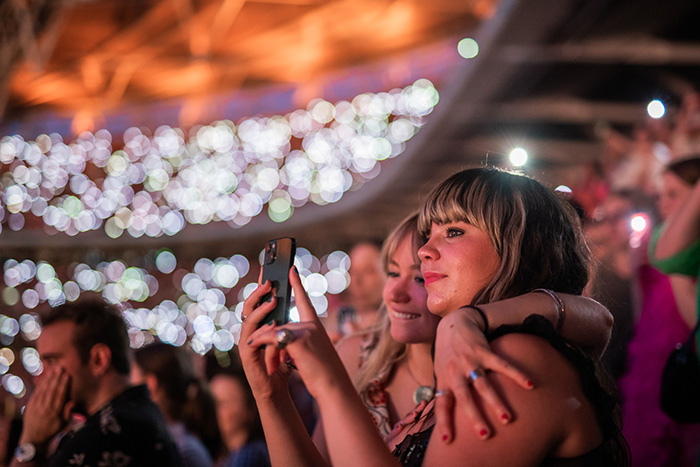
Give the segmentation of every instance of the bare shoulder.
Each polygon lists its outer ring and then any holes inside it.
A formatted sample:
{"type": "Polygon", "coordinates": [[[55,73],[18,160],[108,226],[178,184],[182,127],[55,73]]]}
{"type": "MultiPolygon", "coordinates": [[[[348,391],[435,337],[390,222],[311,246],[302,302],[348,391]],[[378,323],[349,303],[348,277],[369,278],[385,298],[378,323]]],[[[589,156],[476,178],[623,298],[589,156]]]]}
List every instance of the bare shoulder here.
{"type": "Polygon", "coordinates": [[[485,409],[483,402],[477,394],[473,395],[482,412],[487,416],[492,435],[488,440],[483,441],[477,438],[472,422],[459,407],[455,407],[455,440],[449,444],[437,439],[431,440],[426,457],[426,465],[539,465],[545,457],[573,457],[587,452],[599,445],[602,438],[593,407],[584,394],[577,369],[545,339],[527,334],[514,333],[502,336],[491,343],[494,352],[526,373],[534,382],[534,389],[528,390],[522,388],[506,377],[495,373],[489,373],[488,378],[513,415],[513,420],[505,425],[499,422],[496,415],[485,409]]]}
{"type": "Polygon", "coordinates": [[[336,349],[343,364],[352,378],[359,367],[360,363],[362,344],[368,337],[368,333],[355,333],[341,339],[336,345],[336,349]]]}
{"type": "Polygon", "coordinates": [[[530,376],[535,386],[534,390],[517,391],[518,386],[511,381],[501,375],[492,374],[492,380],[516,402],[520,396],[529,398],[533,397],[548,400],[551,396],[556,398],[550,402],[555,402],[562,398],[566,400],[573,395],[583,394],[579,371],[563,354],[558,351],[544,338],[522,333],[513,333],[502,336],[492,342],[492,348],[494,352],[522,370],[530,376]]]}

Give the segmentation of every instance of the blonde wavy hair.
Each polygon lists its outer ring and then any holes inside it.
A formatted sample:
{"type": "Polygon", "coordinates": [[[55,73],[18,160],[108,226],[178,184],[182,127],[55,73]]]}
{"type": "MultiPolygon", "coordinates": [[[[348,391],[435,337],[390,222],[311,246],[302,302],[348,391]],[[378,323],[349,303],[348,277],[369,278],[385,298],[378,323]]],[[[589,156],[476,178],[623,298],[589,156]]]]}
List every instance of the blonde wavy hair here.
{"type": "MultiPolygon", "coordinates": [[[[357,391],[363,391],[371,381],[381,372],[388,368],[392,368],[406,357],[407,345],[393,339],[390,332],[390,322],[386,305],[382,305],[380,312],[380,318],[375,326],[367,331],[371,348],[367,359],[355,375],[354,382],[357,391]]],[[[388,267],[397,250],[404,240],[410,240],[416,265],[420,262],[416,252],[422,244],[423,240],[418,231],[418,213],[414,213],[406,218],[391,232],[383,243],[382,252],[382,263],[385,273],[388,272],[388,267]]]]}

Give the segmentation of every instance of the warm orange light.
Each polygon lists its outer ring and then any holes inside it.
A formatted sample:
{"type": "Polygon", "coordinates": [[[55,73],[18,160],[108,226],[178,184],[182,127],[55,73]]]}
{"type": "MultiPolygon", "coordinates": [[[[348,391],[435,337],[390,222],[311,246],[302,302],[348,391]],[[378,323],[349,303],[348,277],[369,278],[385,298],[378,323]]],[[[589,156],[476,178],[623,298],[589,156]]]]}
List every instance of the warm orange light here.
{"type": "Polygon", "coordinates": [[[91,111],[84,110],[76,113],[72,121],[71,125],[71,129],[74,134],[79,134],[85,131],[94,131],[95,127],[95,121],[94,116],[91,111]]]}

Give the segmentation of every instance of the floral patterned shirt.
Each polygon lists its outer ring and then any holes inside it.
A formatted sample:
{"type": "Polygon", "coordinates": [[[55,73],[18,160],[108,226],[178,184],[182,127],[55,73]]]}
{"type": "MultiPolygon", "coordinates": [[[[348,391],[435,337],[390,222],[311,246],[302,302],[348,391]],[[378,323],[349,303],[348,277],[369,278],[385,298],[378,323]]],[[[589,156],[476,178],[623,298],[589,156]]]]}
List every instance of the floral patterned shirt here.
{"type": "Polygon", "coordinates": [[[129,388],[87,419],[84,424],[75,427],[62,438],[56,451],[49,461],[50,466],[108,467],[161,466],[183,466],[176,447],[168,432],[164,418],[155,404],[151,401],[146,385],[129,388]]]}
{"type": "MultiPolygon", "coordinates": [[[[419,421],[429,401],[422,401],[410,412],[398,421],[392,421],[389,410],[390,394],[385,390],[395,366],[388,362],[375,376],[359,394],[361,399],[375,423],[383,439],[387,442],[395,437],[395,434],[419,421]]],[[[369,334],[361,343],[359,367],[362,367],[367,361],[371,353],[377,345],[377,339],[375,334],[369,334]]]]}

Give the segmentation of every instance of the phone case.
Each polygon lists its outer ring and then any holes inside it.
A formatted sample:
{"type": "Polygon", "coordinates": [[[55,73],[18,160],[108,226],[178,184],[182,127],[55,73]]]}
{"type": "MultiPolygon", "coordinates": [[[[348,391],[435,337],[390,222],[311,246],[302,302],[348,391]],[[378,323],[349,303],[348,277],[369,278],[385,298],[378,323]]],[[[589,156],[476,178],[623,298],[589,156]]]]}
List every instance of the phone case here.
{"type": "MultiPolygon", "coordinates": [[[[266,243],[263,264],[263,273],[262,277],[263,283],[269,279],[272,283],[273,288],[277,299],[277,304],[274,310],[267,315],[261,323],[261,326],[274,320],[278,324],[286,324],[289,320],[289,312],[291,297],[291,286],[289,280],[289,272],[294,262],[296,251],[296,242],[294,238],[290,237],[281,238],[270,240],[266,243]]],[[[262,301],[270,301],[271,295],[267,294],[262,301]]]]}

